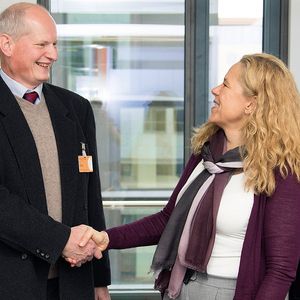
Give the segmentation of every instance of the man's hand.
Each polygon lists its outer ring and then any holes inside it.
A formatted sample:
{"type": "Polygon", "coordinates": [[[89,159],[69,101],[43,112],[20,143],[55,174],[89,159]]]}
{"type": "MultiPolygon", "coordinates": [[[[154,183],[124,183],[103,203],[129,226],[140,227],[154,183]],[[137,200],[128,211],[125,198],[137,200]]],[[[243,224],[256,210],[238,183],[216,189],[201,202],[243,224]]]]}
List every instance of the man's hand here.
{"type": "Polygon", "coordinates": [[[101,251],[97,249],[95,242],[89,239],[85,244],[81,246],[80,243],[82,238],[89,234],[92,228],[86,225],[80,225],[71,228],[71,233],[68,241],[61,255],[73,266],[80,266],[84,263],[93,259],[94,255],[99,257],[99,251],[101,255],[101,251]]]}
{"type": "Polygon", "coordinates": [[[109,294],[108,289],[107,287],[96,287],[95,290],[95,300],[110,300],[111,298],[109,294]]]}

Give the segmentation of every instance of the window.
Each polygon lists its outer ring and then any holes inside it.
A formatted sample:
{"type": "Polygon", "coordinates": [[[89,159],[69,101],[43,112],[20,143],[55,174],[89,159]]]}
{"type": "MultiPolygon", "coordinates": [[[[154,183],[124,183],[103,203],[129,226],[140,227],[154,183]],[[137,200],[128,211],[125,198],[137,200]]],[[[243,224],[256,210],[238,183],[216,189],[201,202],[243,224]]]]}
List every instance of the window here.
{"type": "MultiPolygon", "coordinates": [[[[215,0],[210,2],[209,50],[209,87],[211,88],[221,83],[230,66],[235,63],[245,54],[262,52],[263,26],[263,1],[259,0],[215,0]]],[[[214,100],[210,92],[210,105],[214,100]]]]}
{"type": "MultiPolygon", "coordinates": [[[[145,131],[152,132],[158,132],[156,131],[162,132],[166,132],[166,112],[165,108],[155,107],[151,108],[150,106],[146,112],[144,124],[145,131]]],[[[174,122],[173,118],[169,121],[174,124],[174,122]]]]}
{"type": "Polygon", "coordinates": [[[141,189],[172,188],[178,178],[178,173],[173,173],[172,180],[157,180],[156,164],[165,159],[178,162],[183,166],[183,136],[181,131],[177,131],[176,121],[173,111],[183,110],[184,78],[184,1],[122,1],[118,0],[102,1],[89,1],[83,4],[77,1],[53,1],[51,3],[51,11],[58,24],[60,63],[55,65],[52,79],[53,83],[66,87],[82,95],[91,101],[95,113],[102,185],[103,191],[115,191],[131,189],[141,189]],[[172,141],[167,145],[166,140],[172,141]],[[130,169],[131,175],[127,174],[130,169]]]}
{"type": "MultiPolygon", "coordinates": [[[[117,0],[40,0],[39,2],[49,8],[58,25],[59,48],[59,61],[54,65],[52,79],[54,84],[73,90],[90,100],[96,120],[98,153],[102,191],[104,202],[107,226],[111,227],[127,223],[160,210],[165,203],[179,178],[189,153],[192,128],[206,121],[212,100],[210,89],[222,81],[227,69],[246,53],[266,51],[276,53],[276,44],[282,34],[278,17],[282,8],[278,1],[268,0],[117,0]]],[[[110,251],[113,284],[110,288],[113,299],[131,300],[160,299],[158,293],[153,290],[153,277],[148,273],[155,246],[134,249],[110,251]]]]}
{"type": "MultiPolygon", "coordinates": [[[[183,148],[184,74],[184,8],[185,4],[183,0],[134,0],[130,1],[118,0],[88,0],[84,1],[68,0],[53,0],[49,2],[51,11],[58,25],[58,36],[59,62],[53,66],[52,83],[70,89],[89,99],[95,114],[102,194],[104,199],[106,219],[108,227],[126,223],[159,210],[168,198],[180,175],[184,163],[183,148]]],[[[137,289],[141,294],[149,292],[157,297],[159,293],[153,293],[153,282],[152,275],[148,273],[153,253],[155,247],[145,247],[140,249],[133,249],[121,251],[111,251],[112,284],[111,289],[115,298],[120,294],[124,297],[124,290],[137,289]]]]}

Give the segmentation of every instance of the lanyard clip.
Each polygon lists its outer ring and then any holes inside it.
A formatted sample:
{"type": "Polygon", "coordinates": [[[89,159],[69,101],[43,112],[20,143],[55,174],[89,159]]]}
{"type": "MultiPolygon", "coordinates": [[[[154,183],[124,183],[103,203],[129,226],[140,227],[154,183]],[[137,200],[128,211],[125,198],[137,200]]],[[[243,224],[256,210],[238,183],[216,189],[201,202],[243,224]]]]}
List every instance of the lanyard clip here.
{"type": "Polygon", "coordinates": [[[86,144],[82,142],[81,143],[82,156],[86,156],[86,144]]]}

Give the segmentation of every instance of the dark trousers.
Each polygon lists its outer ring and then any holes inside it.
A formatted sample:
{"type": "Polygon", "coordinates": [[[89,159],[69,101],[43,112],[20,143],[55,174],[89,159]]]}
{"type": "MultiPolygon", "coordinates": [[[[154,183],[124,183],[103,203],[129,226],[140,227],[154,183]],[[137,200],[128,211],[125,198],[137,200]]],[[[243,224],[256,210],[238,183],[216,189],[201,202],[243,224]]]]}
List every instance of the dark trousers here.
{"type": "Polygon", "coordinates": [[[297,274],[296,278],[291,287],[289,293],[289,300],[300,300],[300,262],[298,266],[297,274]]]}
{"type": "Polygon", "coordinates": [[[58,278],[54,278],[52,279],[48,279],[47,286],[47,300],[59,300],[59,283],[58,278]]]}

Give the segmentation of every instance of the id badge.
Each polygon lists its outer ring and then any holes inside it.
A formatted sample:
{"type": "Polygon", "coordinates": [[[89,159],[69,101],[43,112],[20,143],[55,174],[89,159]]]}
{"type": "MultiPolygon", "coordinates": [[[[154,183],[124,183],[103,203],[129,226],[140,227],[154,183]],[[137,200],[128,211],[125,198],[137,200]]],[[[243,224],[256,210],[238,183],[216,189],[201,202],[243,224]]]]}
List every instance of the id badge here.
{"type": "Polygon", "coordinates": [[[79,171],[80,173],[84,173],[93,172],[93,165],[92,156],[78,156],[79,171]]]}
{"type": "Polygon", "coordinates": [[[86,155],[86,144],[81,142],[82,154],[83,155],[79,155],[78,158],[79,172],[82,173],[86,173],[93,172],[93,165],[92,156],[86,155]]]}

